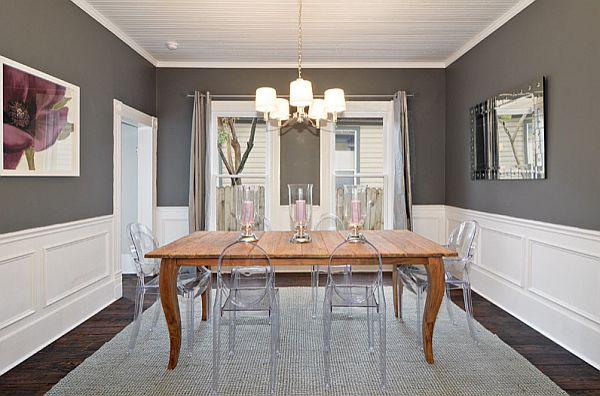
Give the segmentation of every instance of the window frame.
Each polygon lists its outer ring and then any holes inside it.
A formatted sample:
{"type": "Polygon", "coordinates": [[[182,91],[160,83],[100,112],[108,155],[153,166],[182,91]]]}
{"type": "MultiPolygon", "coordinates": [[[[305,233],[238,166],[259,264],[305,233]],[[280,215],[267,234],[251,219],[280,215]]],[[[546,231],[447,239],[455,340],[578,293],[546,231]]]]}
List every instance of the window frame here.
{"type": "MultiPolygon", "coordinates": [[[[392,144],[393,118],[393,101],[348,101],[346,111],[338,116],[344,118],[381,118],[383,122],[384,156],[384,170],[382,174],[363,174],[359,172],[354,174],[354,178],[382,178],[384,187],[384,229],[393,229],[393,200],[394,196],[393,189],[394,172],[393,161],[394,156],[392,144]]],[[[335,214],[335,199],[336,177],[351,177],[348,175],[336,174],[335,169],[335,132],[329,132],[328,147],[321,152],[325,154],[324,163],[328,164],[329,169],[323,170],[325,174],[329,175],[328,191],[329,203],[329,211],[335,214]]],[[[355,150],[358,153],[360,149],[355,150]]]]}

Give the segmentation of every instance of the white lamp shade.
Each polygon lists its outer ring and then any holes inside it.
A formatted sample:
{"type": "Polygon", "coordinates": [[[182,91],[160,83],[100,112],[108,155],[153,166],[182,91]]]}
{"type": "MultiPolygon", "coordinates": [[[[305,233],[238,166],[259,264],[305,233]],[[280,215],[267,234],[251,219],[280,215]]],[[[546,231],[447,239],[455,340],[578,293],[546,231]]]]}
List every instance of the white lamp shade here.
{"type": "Polygon", "coordinates": [[[326,90],[324,93],[325,107],[325,111],[332,113],[340,113],[346,111],[346,104],[345,97],[343,89],[335,88],[326,90]]]}
{"type": "Polygon", "coordinates": [[[290,83],[290,104],[295,107],[303,107],[308,106],[312,103],[313,99],[312,83],[310,81],[299,78],[290,83]]]}
{"type": "Polygon", "coordinates": [[[309,108],[308,115],[311,119],[317,120],[322,119],[327,119],[327,113],[325,109],[325,101],[322,99],[314,99],[312,103],[309,108]]]}
{"type": "Polygon", "coordinates": [[[271,113],[271,118],[283,121],[289,119],[289,101],[286,99],[281,98],[277,98],[276,102],[277,104],[277,109],[271,113]]]}
{"type": "Polygon", "coordinates": [[[277,102],[276,91],[274,88],[266,87],[261,87],[256,90],[255,104],[255,108],[257,112],[271,112],[277,110],[277,102]]]}

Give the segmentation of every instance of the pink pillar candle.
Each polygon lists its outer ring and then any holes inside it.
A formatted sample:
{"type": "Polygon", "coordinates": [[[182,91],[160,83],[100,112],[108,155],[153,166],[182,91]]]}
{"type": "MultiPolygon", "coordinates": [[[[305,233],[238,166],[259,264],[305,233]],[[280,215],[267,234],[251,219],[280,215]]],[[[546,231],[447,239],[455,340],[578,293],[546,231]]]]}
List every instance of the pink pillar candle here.
{"type": "Polygon", "coordinates": [[[297,200],[295,210],[296,208],[296,222],[303,225],[306,223],[306,201],[304,200],[297,200]]]}
{"type": "Polygon", "coordinates": [[[253,201],[243,201],[242,208],[242,216],[241,223],[244,225],[249,225],[254,223],[254,212],[253,201]]]}
{"type": "Polygon", "coordinates": [[[351,203],[351,224],[357,225],[360,224],[361,220],[361,204],[360,200],[352,200],[351,203]]]}

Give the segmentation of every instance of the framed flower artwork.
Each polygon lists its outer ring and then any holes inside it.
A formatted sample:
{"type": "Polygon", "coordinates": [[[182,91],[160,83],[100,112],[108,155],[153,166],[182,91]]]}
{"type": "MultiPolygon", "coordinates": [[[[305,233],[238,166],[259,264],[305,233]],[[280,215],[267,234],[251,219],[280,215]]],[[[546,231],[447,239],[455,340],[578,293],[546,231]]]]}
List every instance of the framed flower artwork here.
{"type": "Polygon", "coordinates": [[[0,176],[79,176],[80,144],[80,97],[79,87],[3,57],[0,57],[0,84],[2,91],[0,102],[2,109],[2,134],[0,134],[0,145],[3,157],[0,169],[0,176]]]}

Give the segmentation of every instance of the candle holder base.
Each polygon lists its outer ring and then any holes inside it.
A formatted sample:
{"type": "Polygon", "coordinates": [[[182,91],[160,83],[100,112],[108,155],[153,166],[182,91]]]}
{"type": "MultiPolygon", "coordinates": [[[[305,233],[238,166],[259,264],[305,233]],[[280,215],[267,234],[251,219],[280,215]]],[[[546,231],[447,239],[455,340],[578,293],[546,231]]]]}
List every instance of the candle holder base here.
{"type": "Polygon", "coordinates": [[[356,234],[356,235],[351,233],[347,235],[346,240],[350,242],[358,242],[365,241],[366,239],[362,233],[356,234]]]}
{"type": "Polygon", "coordinates": [[[311,242],[311,238],[309,234],[308,233],[300,234],[296,233],[290,238],[290,242],[297,243],[307,243],[311,242]]]}
{"type": "Polygon", "coordinates": [[[363,234],[359,232],[359,227],[351,227],[351,232],[347,235],[346,240],[350,242],[358,242],[365,241],[366,239],[363,234]]]}
{"type": "Polygon", "coordinates": [[[306,243],[311,242],[311,238],[309,234],[306,231],[306,226],[304,225],[297,225],[295,234],[291,237],[290,242],[297,243],[306,243]]]}
{"type": "Polygon", "coordinates": [[[239,237],[238,236],[238,241],[245,242],[255,242],[259,240],[253,231],[253,230],[252,226],[242,226],[242,231],[239,237]]]}
{"type": "Polygon", "coordinates": [[[258,241],[258,239],[254,233],[253,233],[249,235],[245,235],[243,234],[239,236],[238,241],[245,242],[254,242],[258,241]]]}

